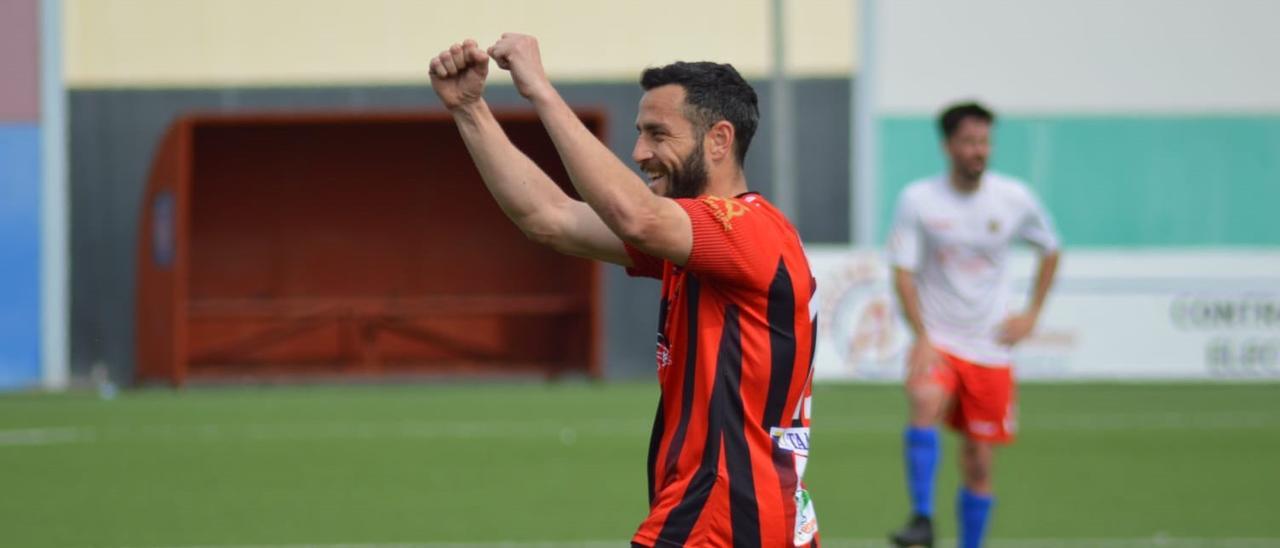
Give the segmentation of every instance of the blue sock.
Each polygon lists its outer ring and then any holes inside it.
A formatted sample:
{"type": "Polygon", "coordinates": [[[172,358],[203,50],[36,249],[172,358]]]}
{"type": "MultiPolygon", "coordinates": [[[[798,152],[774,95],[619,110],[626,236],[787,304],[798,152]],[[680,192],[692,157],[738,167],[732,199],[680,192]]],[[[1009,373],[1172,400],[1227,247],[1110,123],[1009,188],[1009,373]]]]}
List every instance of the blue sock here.
{"type": "Polygon", "coordinates": [[[922,428],[909,426],[904,433],[904,455],[906,464],[908,487],[915,514],[932,518],[933,512],[933,492],[937,463],[939,459],[939,439],[938,430],[933,427],[922,428]]]}
{"type": "Polygon", "coordinates": [[[974,493],[962,487],[957,498],[957,512],[959,520],[960,538],[960,548],[981,548],[991,510],[995,501],[993,496],[974,493]]]}

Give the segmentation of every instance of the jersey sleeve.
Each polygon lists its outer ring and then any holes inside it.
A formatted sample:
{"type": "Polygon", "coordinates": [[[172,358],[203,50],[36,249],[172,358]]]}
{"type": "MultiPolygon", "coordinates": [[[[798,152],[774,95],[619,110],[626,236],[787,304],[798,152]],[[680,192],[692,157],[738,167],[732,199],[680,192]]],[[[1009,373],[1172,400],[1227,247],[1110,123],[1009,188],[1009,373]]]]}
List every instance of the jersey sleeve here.
{"type": "Polygon", "coordinates": [[[915,204],[908,192],[904,191],[899,197],[889,235],[886,250],[890,264],[899,268],[914,272],[919,266],[922,249],[922,236],[918,212],[915,204]]]}
{"type": "Polygon", "coordinates": [[[687,213],[691,221],[693,236],[692,250],[685,267],[688,271],[734,285],[753,287],[766,285],[777,266],[776,262],[781,255],[780,246],[781,239],[765,211],[737,199],[704,196],[699,198],[675,200],[687,213]]]}
{"type": "Polygon", "coordinates": [[[662,279],[663,273],[664,260],[647,254],[639,250],[624,242],[624,246],[625,250],[632,262],[632,266],[626,268],[627,274],[633,277],[644,277],[662,279]]]}
{"type": "Polygon", "coordinates": [[[1029,191],[1025,191],[1027,210],[1017,230],[1017,237],[1035,247],[1042,253],[1048,253],[1057,250],[1061,244],[1053,225],[1052,219],[1037,198],[1029,191]]]}

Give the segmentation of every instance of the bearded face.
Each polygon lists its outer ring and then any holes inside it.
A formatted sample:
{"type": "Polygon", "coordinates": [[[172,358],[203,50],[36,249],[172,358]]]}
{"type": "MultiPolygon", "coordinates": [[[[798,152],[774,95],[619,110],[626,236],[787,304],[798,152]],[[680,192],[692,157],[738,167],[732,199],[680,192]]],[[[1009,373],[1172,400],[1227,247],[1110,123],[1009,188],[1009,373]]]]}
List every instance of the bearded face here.
{"type": "Polygon", "coordinates": [[[632,158],[648,177],[650,188],[657,194],[672,198],[692,198],[704,194],[710,181],[703,142],[708,130],[704,121],[685,102],[685,91],[681,86],[672,84],[651,89],[642,97],[636,123],[638,135],[632,158]]]}
{"type": "Polygon", "coordinates": [[[975,180],[979,178],[986,169],[991,150],[991,143],[990,139],[991,127],[990,122],[975,118],[966,118],[961,121],[954,134],[947,139],[945,146],[952,165],[953,172],[966,179],[975,180]]]}
{"type": "Polygon", "coordinates": [[[644,162],[640,166],[643,171],[649,174],[656,190],[662,195],[669,198],[691,198],[699,196],[704,193],[708,184],[708,173],[705,162],[702,140],[698,139],[695,147],[680,160],[678,164],[668,166],[656,159],[644,162]]]}

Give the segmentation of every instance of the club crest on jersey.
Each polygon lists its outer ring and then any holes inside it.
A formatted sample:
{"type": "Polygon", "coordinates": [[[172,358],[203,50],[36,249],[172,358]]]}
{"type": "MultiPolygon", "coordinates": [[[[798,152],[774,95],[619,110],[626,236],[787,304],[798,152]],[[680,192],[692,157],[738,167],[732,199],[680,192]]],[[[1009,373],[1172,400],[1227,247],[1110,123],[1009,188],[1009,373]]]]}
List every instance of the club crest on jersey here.
{"type": "Polygon", "coordinates": [[[744,205],[735,200],[714,196],[705,196],[700,200],[709,207],[712,213],[721,223],[726,231],[732,230],[732,220],[737,217],[743,216],[748,212],[748,208],[744,205]]]}
{"type": "Polygon", "coordinates": [[[1000,229],[1000,225],[999,221],[995,219],[991,219],[988,223],[987,227],[989,232],[993,234],[998,233],[1000,229]]]}

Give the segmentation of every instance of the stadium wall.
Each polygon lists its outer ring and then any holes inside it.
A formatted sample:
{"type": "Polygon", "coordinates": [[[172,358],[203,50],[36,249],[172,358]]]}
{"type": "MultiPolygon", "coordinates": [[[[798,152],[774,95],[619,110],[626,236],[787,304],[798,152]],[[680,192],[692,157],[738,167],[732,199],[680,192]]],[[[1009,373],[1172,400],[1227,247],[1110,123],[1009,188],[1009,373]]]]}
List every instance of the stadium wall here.
{"type": "MultiPolygon", "coordinates": [[[[1067,248],[1055,287],[1034,336],[1016,348],[1014,361],[1022,378],[1049,380],[1280,380],[1280,233],[1271,211],[1280,199],[1280,77],[1272,59],[1280,44],[1271,23],[1280,18],[1280,4],[1257,0],[1165,2],[1160,0],[1019,2],[994,0],[942,3],[917,0],[868,0],[872,4],[867,82],[873,143],[876,241],[883,242],[899,191],[911,181],[946,169],[935,119],[944,104],[975,98],[998,111],[992,168],[1028,180],[1054,216],[1067,248]]],[[[897,381],[909,338],[888,281],[888,266],[876,250],[839,248],[810,249],[819,279],[822,335],[816,362],[819,378],[897,381]]],[[[1025,300],[1035,265],[1030,253],[1019,253],[1009,268],[1013,303],[1025,300]]]]}
{"type": "MultiPolygon", "coordinates": [[[[1265,213],[1280,191],[1277,158],[1280,97],[1273,93],[1280,81],[1265,57],[1280,46],[1266,27],[1280,7],[1264,0],[1169,3],[1156,0],[1029,3],[991,0],[948,5],[912,0],[875,2],[871,109],[879,167],[874,196],[881,235],[898,188],[943,166],[932,118],[942,103],[971,96],[991,103],[1001,114],[995,168],[1030,180],[1056,217],[1074,258],[1090,252],[1079,247],[1164,247],[1176,255],[1189,246],[1275,247],[1280,235],[1265,213]]],[[[67,78],[76,87],[71,95],[74,275],[73,366],[79,374],[100,361],[125,379],[132,362],[133,241],[140,188],[155,140],[175,114],[193,111],[383,110],[436,108],[422,79],[422,58],[461,35],[492,41],[503,30],[517,29],[541,35],[548,68],[573,104],[604,109],[609,117],[610,145],[623,158],[630,157],[639,68],[682,58],[705,57],[733,62],[755,81],[765,104],[769,102],[767,1],[604,3],[569,0],[548,11],[538,3],[492,0],[453,6],[387,0],[365,3],[285,0],[266,6],[242,0],[177,4],[160,0],[68,0],[67,78]],[[684,14],[659,33],[643,23],[655,13],[684,14]]],[[[823,1],[789,2],[787,58],[799,80],[794,91],[801,208],[796,222],[809,243],[844,243],[849,235],[849,75],[859,68],[851,30],[858,2],[823,1]]],[[[657,286],[610,268],[605,279],[607,376],[614,378],[651,375],[652,312],[657,286]]],[[[747,166],[756,189],[770,192],[772,122],[767,108],[747,166]]],[[[523,105],[497,72],[490,99],[499,106],[523,105]]]]}
{"type": "Polygon", "coordinates": [[[39,274],[40,246],[40,196],[39,177],[40,131],[36,123],[0,122],[0,264],[4,265],[0,270],[0,389],[27,388],[38,386],[41,378],[40,348],[40,279],[39,274]]]}
{"type": "Polygon", "coordinates": [[[877,3],[874,89],[878,158],[878,228],[882,240],[898,190],[913,179],[939,171],[944,165],[933,118],[944,103],[973,97],[989,104],[1000,113],[993,167],[1031,182],[1052,212],[1069,246],[1280,246],[1280,227],[1269,221],[1270,205],[1280,200],[1280,94],[1280,72],[1274,70],[1274,51],[1280,51],[1280,39],[1270,23],[1280,19],[1280,4],[1263,0],[1164,2],[1159,0],[1015,2],[990,0],[951,4],[909,0],[877,3]]]}
{"type": "MultiPolygon", "coordinates": [[[[998,121],[993,168],[1028,181],[1049,208],[1065,240],[1072,246],[1280,246],[1280,223],[1274,223],[1274,206],[1280,201],[1280,119],[1280,114],[1253,116],[1225,114],[1155,115],[1009,115],[998,121]]],[[[892,117],[880,119],[881,170],[880,235],[886,234],[898,191],[913,179],[944,170],[945,165],[939,145],[938,130],[932,117],[892,117]]]]}
{"type": "MultiPolygon", "coordinates": [[[[282,0],[265,3],[248,0],[175,3],[168,0],[65,0],[66,62],[70,99],[73,274],[72,369],[79,376],[100,362],[120,380],[129,379],[132,363],[135,232],[142,184],[160,132],[179,113],[323,110],[358,111],[438,109],[425,78],[426,59],[448,43],[467,37],[490,43],[506,30],[539,35],[547,70],[573,105],[604,110],[608,116],[609,144],[620,157],[629,158],[634,139],[633,121],[640,94],[636,81],[640,68],[681,59],[703,58],[732,63],[751,80],[768,105],[771,44],[769,0],[690,2],[663,0],[643,3],[566,0],[554,4],[508,0],[483,0],[453,4],[407,0],[282,0]],[[673,13],[682,14],[657,29],[647,21],[673,13]]],[[[852,39],[856,3],[839,0],[788,2],[786,60],[794,83],[799,229],[809,241],[848,241],[848,164],[841,151],[849,150],[849,74],[857,59],[852,39]]],[[[607,377],[651,376],[657,283],[630,279],[619,269],[608,269],[604,280],[607,377]]],[[[772,123],[767,107],[746,168],[753,188],[770,193],[772,123]]],[[[523,107],[503,72],[494,70],[488,98],[496,106],[523,107]]]]}
{"type": "MultiPolygon", "coordinates": [[[[274,0],[266,3],[253,0],[184,1],[158,0],[67,0],[68,81],[75,87],[169,87],[405,84],[422,81],[429,58],[450,43],[471,37],[488,46],[508,30],[540,36],[545,68],[555,81],[632,81],[639,68],[693,57],[733,63],[748,78],[769,74],[771,63],[771,0],[652,0],[645,2],[482,0],[449,3],[414,0],[274,0]]],[[[808,0],[786,3],[786,60],[790,73],[802,77],[844,77],[855,64],[851,29],[856,17],[855,3],[847,0],[808,0]]],[[[501,71],[494,71],[495,82],[509,81],[501,71]]]]}
{"type": "Polygon", "coordinates": [[[39,2],[35,0],[11,0],[0,3],[0,74],[4,75],[0,85],[0,389],[39,387],[42,377],[40,345],[41,329],[40,271],[41,219],[41,163],[39,24],[39,2]]]}
{"type": "MultiPolygon", "coordinates": [[[[246,88],[72,89],[69,95],[72,210],[71,251],[76,267],[72,273],[72,373],[82,375],[100,362],[122,381],[131,378],[133,359],[135,264],[138,217],[148,167],[162,132],[177,115],[194,112],[415,111],[440,108],[428,86],[419,86],[246,88]]],[[[800,185],[798,226],[807,242],[844,242],[848,233],[848,164],[845,156],[828,154],[832,150],[849,150],[847,79],[804,79],[795,83],[796,125],[805,129],[797,135],[796,152],[800,185]]],[[[609,267],[604,278],[606,376],[613,379],[652,375],[652,347],[657,319],[657,283],[629,278],[621,269],[609,267]]],[[[565,98],[576,106],[601,109],[607,116],[609,147],[628,162],[635,139],[634,120],[641,91],[637,83],[576,83],[560,86],[565,98]]],[[[771,123],[765,117],[752,145],[747,168],[752,187],[768,195],[771,191],[771,123]]],[[[494,86],[487,96],[496,107],[528,108],[510,86],[494,86]]],[[[755,82],[764,102],[769,100],[768,84],[755,82]]]]}

